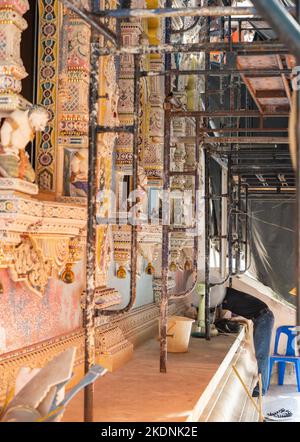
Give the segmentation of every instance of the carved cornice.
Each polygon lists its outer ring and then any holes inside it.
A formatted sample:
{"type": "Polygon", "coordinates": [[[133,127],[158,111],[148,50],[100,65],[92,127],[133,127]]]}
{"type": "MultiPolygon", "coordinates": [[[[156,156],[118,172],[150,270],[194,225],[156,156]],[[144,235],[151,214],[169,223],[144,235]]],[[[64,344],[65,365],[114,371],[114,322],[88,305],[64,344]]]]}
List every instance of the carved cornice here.
{"type": "Polygon", "coordinates": [[[21,197],[13,192],[3,192],[0,192],[0,222],[4,220],[7,232],[16,232],[21,233],[25,232],[38,234],[67,235],[73,236],[78,235],[81,230],[85,228],[86,224],[86,207],[81,207],[68,205],[61,203],[45,201],[39,201],[21,197]]]}

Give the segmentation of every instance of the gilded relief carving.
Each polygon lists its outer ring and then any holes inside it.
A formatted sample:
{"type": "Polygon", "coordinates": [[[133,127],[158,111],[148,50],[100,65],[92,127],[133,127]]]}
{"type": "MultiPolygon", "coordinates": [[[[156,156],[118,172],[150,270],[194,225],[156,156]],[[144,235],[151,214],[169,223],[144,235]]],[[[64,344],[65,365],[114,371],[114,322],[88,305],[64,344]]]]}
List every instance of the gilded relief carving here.
{"type": "Polygon", "coordinates": [[[52,264],[51,260],[45,258],[33,238],[29,236],[25,236],[21,243],[11,248],[10,255],[9,253],[10,259],[9,267],[12,280],[16,282],[23,281],[31,291],[40,296],[42,296],[52,272],[52,264]]]}
{"type": "MultiPolygon", "coordinates": [[[[23,180],[30,182],[35,182],[35,173],[30,163],[25,149],[28,143],[33,141],[36,131],[44,131],[49,119],[48,112],[43,107],[33,106],[26,111],[18,110],[13,111],[4,121],[1,127],[0,134],[0,178],[7,178],[23,180]]],[[[26,193],[26,186],[23,191],[26,193]]]]}

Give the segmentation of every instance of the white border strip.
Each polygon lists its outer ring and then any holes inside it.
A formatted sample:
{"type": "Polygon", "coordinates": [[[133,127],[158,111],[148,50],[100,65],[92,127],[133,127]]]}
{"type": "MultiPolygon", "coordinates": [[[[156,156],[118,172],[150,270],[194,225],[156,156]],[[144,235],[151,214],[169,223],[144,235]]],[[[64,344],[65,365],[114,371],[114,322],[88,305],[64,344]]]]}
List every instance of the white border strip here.
{"type": "Polygon", "coordinates": [[[198,422],[200,417],[212,396],[216,388],[217,387],[233,359],[245,336],[245,328],[243,325],[242,329],[234,342],[230,348],[222,362],[202,394],[197,403],[191,412],[187,417],[186,422],[198,422]]]}

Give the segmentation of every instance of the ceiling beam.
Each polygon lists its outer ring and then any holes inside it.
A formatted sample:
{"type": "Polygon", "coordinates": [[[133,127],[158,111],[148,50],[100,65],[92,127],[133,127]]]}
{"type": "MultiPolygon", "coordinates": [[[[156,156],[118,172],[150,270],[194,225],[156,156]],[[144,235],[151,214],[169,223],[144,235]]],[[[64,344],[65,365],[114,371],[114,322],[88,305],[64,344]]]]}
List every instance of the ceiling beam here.
{"type": "Polygon", "coordinates": [[[284,89],[273,89],[275,90],[268,89],[264,90],[256,90],[256,97],[259,98],[285,98],[287,97],[286,92],[284,89]]]}

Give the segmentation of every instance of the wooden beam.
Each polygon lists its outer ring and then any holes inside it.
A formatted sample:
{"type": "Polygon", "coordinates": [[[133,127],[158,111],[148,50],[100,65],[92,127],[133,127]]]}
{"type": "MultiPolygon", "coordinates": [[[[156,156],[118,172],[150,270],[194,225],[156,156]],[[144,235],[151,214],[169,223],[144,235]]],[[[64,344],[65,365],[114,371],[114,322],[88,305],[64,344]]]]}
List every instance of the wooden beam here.
{"type": "MultiPolygon", "coordinates": [[[[282,78],[285,89],[289,101],[290,107],[292,104],[291,91],[287,77],[283,74],[282,73],[281,78],[282,78]]],[[[279,68],[283,68],[283,64],[281,58],[279,54],[277,54],[276,57],[276,59],[278,63],[279,68]]]]}
{"type": "Polygon", "coordinates": [[[273,89],[268,89],[266,90],[256,90],[256,97],[259,98],[285,98],[287,97],[286,92],[284,89],[278,89],[271,90],[273,89]]]}

